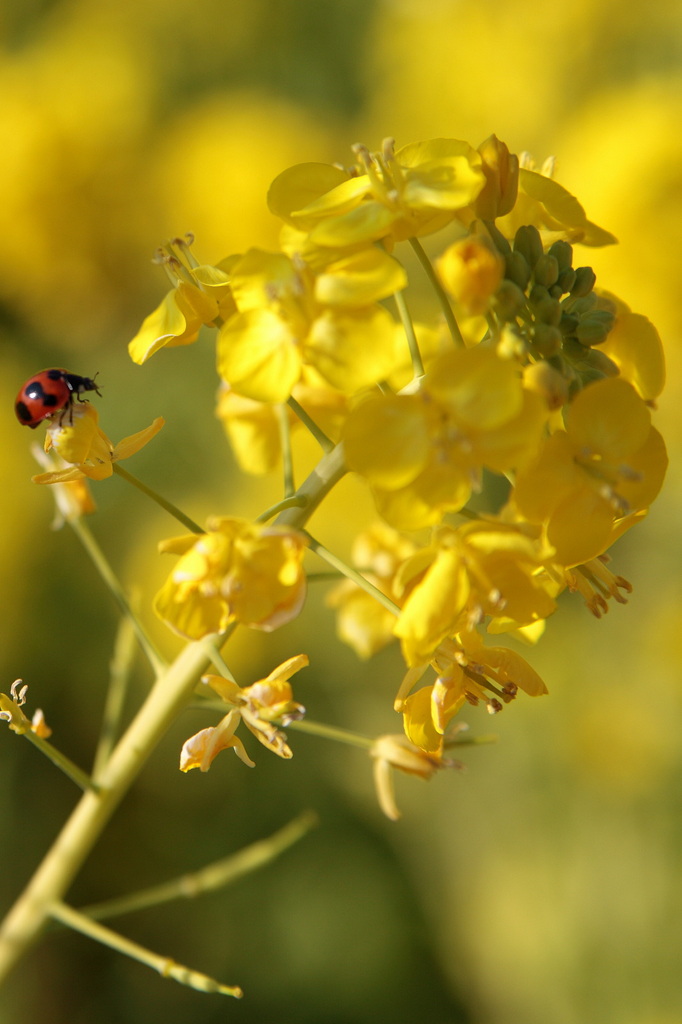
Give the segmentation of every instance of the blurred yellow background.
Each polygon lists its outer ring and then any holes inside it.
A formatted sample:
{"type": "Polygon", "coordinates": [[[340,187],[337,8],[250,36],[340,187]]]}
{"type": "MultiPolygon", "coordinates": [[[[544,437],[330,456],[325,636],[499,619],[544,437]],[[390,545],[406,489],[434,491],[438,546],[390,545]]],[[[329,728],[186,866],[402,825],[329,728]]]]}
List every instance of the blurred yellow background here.
{"type": "MultiPolygon", "coordinates": [[[[74,935],[48,937],[17,970],[0,1002],[0,1024],[132,1024],[224,1021],[353,1024],[375,1021],[493,1024],[677,1024],[682,1018],[679,960],[682,937],[681,725],[680,352],[679,255],[682,245],[682,6],[672,1],[577,0],[560,6],[527,0],[124,0],[8,0],[0,14],[0,374],[2,610],[0,690],[20,676],[29,684],[29,706],[42,705],[59,746],[84,766],[92,756],[117,621],[115,608],[69,530],[53,533],[51,495],[31,484],[33,434],[16,424],[12,401],[21,383],[37,369],[55,364],[102,381],[102,424],[115,441],[163,414],[168,426],[130,468],[199,521],[212,512],[252,516],[277,499],[279,482],[240,479],[213,411],[216,382],[212,339],[162,353],[140,369],[128,360],[126,343],[165,291],[164,273],[149,260],[164,238],[192,230],[199,258],[208,263],[249,246],[274,246],[279,228],[264,204],[269,181],[290,163],[349,160],[349,144],[452,136],[477,145],[494,131],[514,151],[557,156],[557,177],[622,244],[584,254],[604,286],[655,322],[666,345],[670,378],[656,417],[672,455],[668,482],[649,519],[614,549],[616,570],[634,583],[632,599],[599,623],[568,597],[531,659],[551,689],[543,701],[520,700],[492,723],[480,709],[466,716],[474,732],[496,731],[501,742],[466,754],[467,774],[397,782],[404,817],[397,826],[381,819],[364,755],[293,733],[291,764],[258,753],[253,773],[226,756],[207,777],[176,772],[178,746],[203,720],[190,716],[175,728],[107,832],[73,891],[75,905],[175,876],[269,833],[306,805],[319,809],[322,827],[276,864],[220,895],[123,919],[114,925],[141,942],[247,990],[239,1007],[176,987],[74,935]]],[[[294,689],[312,716],[370,734],[397,729],[390,707],[401,668],[395,650],[364,666],[334,641],[332,614],[310,598],[304,617],[269,638],[243,637],[229,659],[244,685],[299,649],[310,653],[312,668],[294,689]]],[[[9,906],[76,800],[71,788],[31,747],[0,729],[0,912],[9,906]]],[[[138,586],[143,617],[166,653],[179,647],[147,609],[169,566],[156,552],[156,541],[182,531],[115,478],[97,486],[93,530],[127,586],[138,586]]],[[[348,545],[337,524],[356,509],[357,494],[347,482],[311,526],[332,547],[348,545]]],[[[137,694],[149,684],[140,665],[137,694]]]]}

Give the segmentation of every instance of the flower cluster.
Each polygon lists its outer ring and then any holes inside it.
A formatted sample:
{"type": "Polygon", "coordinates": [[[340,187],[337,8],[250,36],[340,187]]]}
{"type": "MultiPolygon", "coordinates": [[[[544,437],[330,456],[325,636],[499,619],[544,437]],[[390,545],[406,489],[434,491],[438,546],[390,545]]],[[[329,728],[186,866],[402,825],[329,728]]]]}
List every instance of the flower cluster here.
{"type": "MultiPolygon", "coordinates": [[[[505,634],[535,643],[563,590],[580,593],[595,616],[606,612],[610,598],[622,602],[631,585],[606,567],[610,545],[646,515],[663,482],[667,461],[664,442],[651,420],[665,375],[660,338],[648,320],[596,285],[595,271],[575,260],[576,248],[612,244],[615,237],[589,220],[578,200],[554,180],[551,163],[538,170],[493,136],[477,148],[456,139],[435,139],[398,148],[388,139],[377,153],[356,145],[350,167],[304,162],[278,175],[268,193],[269,210],[283,221],[279,252],[253,248],[209,266],[195,260],[191,237],[172,239],[157,255],[174,285],[129,344],[131,359],[142,365],[163,348],[194,343],[204,326],[217,330],[218,414],[244,470],[267,473],[283,461],[286,493],[273,526],[224,517],[212,517],[205,532],[168,541],[161,548],[181,556],[155,601],[156,612],[176,633],[193,640],[224,633],[233,622],[269,631],[297,615],[307,593],[302,559],[312,538],[301,529],[344,471],[358,473],[372,493],[378,518],[355,540],[355,569],[333,562],[348,578],[330,593],[340,636],[365,658],[397,639],[407,668],[393,705],[403,718],[404,737],[388,734],[372,746],[383,807],[393,818],[397,813],[387,775],[392,767],[424,777],[452,762],[444,756],[460,727],[454,720],[465,702],[497,712],[521,690],[533,697],[547,692],[544,683],[517,651],[485,640],[505,634]],[[291,429],[305,425],[324,449],[318,468],[297,491],[291,472],[291,429]],[[406,295],[425,284],[431,288],[433,315],[419,323],[410,318],[406,295]],[[409,276],[400,247],[409,243],[421,269],[409,276]],[[430,259],[420,241],[440,232],[441,253],[430,259]]],[[[303,713],[292,697],[209,677],[208,682],[232,708],[219,726],[191,738],[183,753],[183,769],[208,766],[217,750],[231,746],[251,764],[234,730],[241,719],[271,751],[290,756],[279,725],[303,713]]],[[[141,446],[133,437],[115,448],[98,436],[92,409],[74,409],[73,423],[53,425],[51,443],[82,475],[105,477],[113,461],[141,446]],[[73,434],[89,421],[94,447],[67,453],[73,434]]],[[[75,479],[68,470],[41,482],[75,479]]],[[[274,675],[288,681],[284,665],[274,675]]]]}

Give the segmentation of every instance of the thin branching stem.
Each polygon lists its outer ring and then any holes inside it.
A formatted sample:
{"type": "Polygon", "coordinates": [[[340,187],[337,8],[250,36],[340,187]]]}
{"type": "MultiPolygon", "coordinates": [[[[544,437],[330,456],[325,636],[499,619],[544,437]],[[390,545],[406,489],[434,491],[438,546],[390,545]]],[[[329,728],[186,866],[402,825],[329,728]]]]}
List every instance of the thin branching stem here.
{"type": "Polygon", "coordinates": [[[305,426],[316,440],[324,452],[328,453],[332,451],[334,447],[334,443],[321,429],[303,408],[297,400],[290,396],[287,403],[292,410],[305,426]]]}
{"type": "Polygon", "coordinates": [[[202,534],[206,532],[188,516],[170,502],[117,463],[114,463],[112,468],[115,473],[146,495],[193,533],[202,534]]]}
{"type": "Polygon", "coordinates": [[[277,858],[305,835],[317,822],[317,816],[309,811],[303,813],[266,839],[259,840],[232,854],[191,873],[187,873],[170,881],[91,906],[79,908],[81,913],[94,920],[101,920],[154,907],[177,900],[194,898],[226,887],[277,858]]]}
{"type": "Polygon", "coordinates": [[[90,938],[157,971],[162,977],[171,979],[198,991],[221,994],[241,999],[242,993],[240,986],[227,986],[202,973],[178,963],[171,958],[154,952],[88,917],[75,909],[60,901],[56,901],[49,907],[49,913],[52,918],[90,938]]]}
{"type": "Polygon", "coordinates": [[[69,524],[76,534],[90,557],[107,587],[113,596],[122,612],[129,620],[136,634],[140,646],[150,663],[157,677],[165,668],[167,664],[147,633],[131,606],[126,594],[94,536],[83,519],[79,517],[67,520],[69,524]]]}
{"type": "Polygon", "coordinates": [[[465,344],[462,334],[448,298],[436,274],[433,266],[423,247],[416,237],[412,237],[409,241],[436,295],[452,338],[456,346],[464,348],[465,344]]]}

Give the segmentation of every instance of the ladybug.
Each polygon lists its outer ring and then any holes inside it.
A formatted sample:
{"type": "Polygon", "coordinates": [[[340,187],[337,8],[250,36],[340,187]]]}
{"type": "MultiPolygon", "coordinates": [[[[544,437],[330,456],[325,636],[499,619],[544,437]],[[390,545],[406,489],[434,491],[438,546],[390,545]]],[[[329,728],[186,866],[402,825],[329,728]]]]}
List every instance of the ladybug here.
{"type": "Polygon", "coordinates": [[[41,371],[26,382],[19,391],[15,404],[15,411],[19,422],[32,428],[36,428],[40,422],[61,410],[63,416],[67,410],[71,410],[75,398],[82,401],[80,397],[83,392],[92,391],[101,394],[94,379],[73,374],[59,368],[54,368],[41,371]]]}

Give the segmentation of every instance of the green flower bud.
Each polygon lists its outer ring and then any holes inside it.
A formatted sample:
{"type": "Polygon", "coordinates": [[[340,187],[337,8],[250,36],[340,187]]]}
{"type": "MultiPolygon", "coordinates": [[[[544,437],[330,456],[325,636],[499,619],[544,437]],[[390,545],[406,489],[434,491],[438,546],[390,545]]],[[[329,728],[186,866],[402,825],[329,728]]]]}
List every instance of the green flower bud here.
{"type": "Polygon", "coordinates": [[[505,321],[511,321],[518,315],[523,308],[526,302],[526,298],[524,293],[514,282],[505,279],[501,283],[496,292],[492,302],[493,309],[500,320],[505,321]]]}
{"type": "Polygon", "coordinates": [[[536,262],[533,271],[535,282],[549,288],[557,282],[559,274],[559,267],[557,259],[548,253],[541,256],[536,262]]]}
{"type": "Polygon", "coordinates": [[[523,290],[526,288],[530,279],[531,271],[529,264],[521,252],[517,251],[511,251],[505,257],[505,277],[513,282],[523,290]]]}
{"type": "Polygon", "coordinates": [[[535,305],[534,310],[536,321],[556,327],[560,325],[562,314],[562,310],[560,302],[555,298],[548,297],[535,305]]]}
{"type": "Polygon", "coordinates": [[[543,248],[541,239],[538,229],[531,225],[526,225],[520,227],[517,231],[514,240],[514,250],[522,253],[525,257],[530,267],[533,268],[538,260],[543,254],[543,248]]]}
{"type": "Polygon", "coordinates": [[[591,368],[587,368],[581,371],[580,377],[583,387],[588,386],[593,383],[597,383],[604,380],[604,374],[597,369],[591,368]]]}
{"type": "Polygon", "coordinates": [[[561,319],[559,325],[558,325],[564,337],[574,336],[577,328],[580,321],[578,316],[572,313],[568,313],[564,310],[562,313],[561,319]]]}
{"type": "Polygon", "coordinates": [[[586,362],[590,368],[606,377],[615,377],[619,376],[619,369],[613,361],[604,353],[599,350],[594,349],[590,349],[587,355],[586,362]]]}
{"type": "Polygon", "coordinates": [[[533,330],[533,342],[534,346],[539,353],[545,357],[553,356],[560,350],[562,343],[562,336],[560,331],[556,327],[542,323],[535,323],[533,330]]]}
{"type": "Polygon", "coordinates": [[[562,294],[571,292],[576,280],[576,271],[570,267],[561,271],[556,286],[560,288],[562,294]]]}
{"type": "Polygon", "coordinates": [[[548,254],[554,257],[557,261],[559,269],[560,275],[564,272],[572,268],[572,258],[573,252],[572,247],[566,240],[558,240],[552,244],[548,250],[548,254]]]}
{"type": "Polygon", "coordinates": [[[581,297],[585,296],[592,291],[596,282],[596,275],[591,267],[580,267],[576,269],[576,280],[570,294],[576,297],[581,297]]]}
{"type": "Polygon", "coordinates": [[[534,306],[551,299],[548,289],[542,285],[536,283],[532,288],[529,294],[529,302],[534,306]]]}
{"type": "Polygon", "coordinates": [[[570,312],[579,317],[585,316],[597,308],[599,304],[599,298],[594,292],[590,292],[589,294],[581,298],[570,301],[570,312]]]}
{"type": "Polygon", "coordinates": [[[588,347],[599,344],[605,341],[615,322],[614,314],[606,310],[595,310],[580,320],[575,335],[580,343],[588,347]]]}
{"type": "Polygon", "coordinates": [[[579,367],[584,365],[588,350],[583,346],[573,337],[569,337],[564,339],[562,348],[565,358],[574,365],[579,367]]]}

